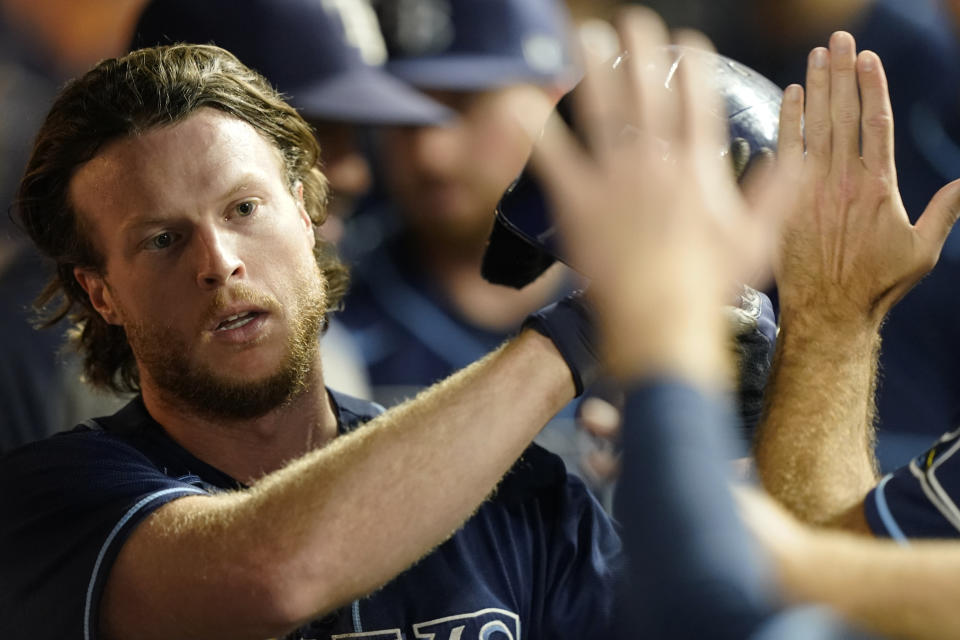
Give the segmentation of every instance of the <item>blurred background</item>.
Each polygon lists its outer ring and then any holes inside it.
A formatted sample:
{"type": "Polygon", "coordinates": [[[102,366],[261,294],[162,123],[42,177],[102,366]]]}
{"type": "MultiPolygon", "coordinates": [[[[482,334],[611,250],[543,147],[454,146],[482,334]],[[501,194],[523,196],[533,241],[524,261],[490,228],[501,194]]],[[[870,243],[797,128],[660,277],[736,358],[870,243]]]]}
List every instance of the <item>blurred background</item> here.
{"type": "MultiPolygon", "coordinates": [[[[325,168],[333,184],[332,220],[321,230],[354,268],[356,287],[325,341],[325,372],[330,386],[390,404],[443,377],[501,343],[532,310],[580,285],[577,276],[559,265],[533,286],[517,292],[483,282],[478,265],[500,195],[522,168],[530,148],[505,118],[504,102],[517,86],[534,86],[556,101],[577,79],[576,63],[561,35],[580,30],[591,47],[609,54],[617,50],[609,24],[621,3],[608,0],[320,0],[296,0],[317,5],[336,20],[344,46],[358,50],[364,64],[384,70],[435,106],[438,122],[367,122],[322,114],[312,118],[323,148],[325,168]],[[522,61],[519,67],[497,67],[490,55],[522,61]],[[452,64],[450,68],[418,64],[436,59],[452,64]]],[[[853,32],[860,47],[876,50],[886,65],[894,111],[899,182],[905,204],[914,220],[939,186],[960,175],[960,75],[957,64],[960,0],[666,0],[647,2],[673,26],[704,30],[722,53],[762,73],[780,86],[802,81],[807,53],[839,28],[853,32]]],[[[128,51],[143,11],[161,0],[0,0],[0,201],[7,214],[35,132],[60,85],[102,59],[128,51]]],[[[878,407],[880,424],[878,452],[884,470],[900,466],[960,420],[960,233],[951,234],[939,265],[893,312],[885,325],[878,407]]],[[[48,279],[47,267],[20,234],[8,214],[0,218],[0,452],[67,427],[90,416],[112,412],[122,401],[85,386],[77,359],[61,348],[67,325],[34,331],[30,304],[48,279]]],[[[554,428],[545,431],[544,444],[565,456],[572,469],[577,447],[572,405],[554,428]]],[[[272,57],[282,58],[291,36],[277,32],[272,57]]],[[[247,23],[233,37],[257,37],[262,24],[247,23]]],[[[200,40],[217,43],[228,36],[212,29],[200,40]]],[[[265,67],[237,52],[241,59],[277,82],[265,67]]],[[[220,3],[209,3],[210,24],[216,24],[220,3]]],[[[242,17],[246,0],[236,0],[229,11],[242,17]]],[[[204,0],[194,0],[192,13],[205,11],[204,0]]],[[[300,24],[297,37],[308,37],[309,25],[300,24]]]]}

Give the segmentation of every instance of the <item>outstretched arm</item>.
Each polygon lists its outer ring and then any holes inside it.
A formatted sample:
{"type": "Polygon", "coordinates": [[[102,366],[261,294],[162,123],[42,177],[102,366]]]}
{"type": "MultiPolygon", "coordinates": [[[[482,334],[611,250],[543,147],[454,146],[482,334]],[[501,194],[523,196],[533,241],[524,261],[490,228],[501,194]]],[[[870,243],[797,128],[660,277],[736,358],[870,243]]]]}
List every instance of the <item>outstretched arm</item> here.
{"type": "MultiPolygon", "coordinates": [[[[688,49],[678,72],[679,81],[669,93],[662,90],[664,73],[671,61],[662,46],[668,42],[665,26],[648,10],[633,10],[623,14],[620,32],[630,53],[619,77],[599,70],[579,87],[576,113],[585,114],[586,149],[556,120],[547,128],[533,158],[550,195],[554,214],[573,263],[594,277],[588,293],[597,307],[604,365],[628,390],[622,437],[624,466],[614,506],[622,525],[626,567],[616,612],[618,638],[634,638],[641,629],[653,637],[688,638],[747,638],[772,620],[777,604],[765,567],[737,517],[727,483],[727,453],[732,450],[729,407],[722,401],[727,355],[724,319],[717,313],[731,284],[765,257],[764,240],[774,237],[772,223],[753,215],[738,191],[732,172],[720,156],[725,134],[710,108],[716,99],[697,55],[688,49]],[[633,141],[605,135],[602,119],[589,119],[603,110],[628,116],[640,132],[633,141]],[[665,145],[670,151],[671,163],[662,159],[665,145]]],[[[694,34],[678,34],[678,44],[708,49],[709,43],[694,34]]],[[[780,198],[790,185],[780,179],[780,198]]]]}
{"type": "Polygon", "coordinates": [[[528,331],[493,354],[361,428],[267,476],[248,491],[222,495],[182,498],[160,508],[135,530],[121,550],[110,575],[101,609],[104,635],[111,638],[259,638],[281,636],[305,622],[379,587],[450,536],[473,512],[550,417],[574,396],[571,374],[551,342],[536,332],[528,331]]]}
{"type": "Polygon", "coordinates": [[[916,541],[905,547],[889,540],[876,540],[842,531],[811,527],[799,522],[768,496],[756,491],[740,491],[738,496],[742,514],[751,530],[768,552],[784,596],[793,603],[821,603],[829,605],[854,624],[888,637],[930,640],[960,637],[960,618],[955,611],[960,589],[956,576],[960,568],[960,546],[954,541],[916,541]]]}
{"type": "Polygon", "coordinates": [[[959,214],[960,181],[943,187],[914,226],[910,223],[898,193],[893,156],[893,123],[885,75],[879,58],[869,50],[857,54],[852,36],[839,31],[831,37],[829,49],[815,48],[808,61],[806,102],[799,85],[786,89],[781,116],[779,154],[802,167],[798,175],[801,187],[797,203],[785,221],[776,273],[781,306],[781,328],[767,400],[767,411],[756,445],[757,466],[766,489],[798,516],[807,522],[841,524],[863,529],[862,500],[877,480],[873,452],[874,389],[880,325],[889,309],[935,264],[946,236],[959,214]]]}

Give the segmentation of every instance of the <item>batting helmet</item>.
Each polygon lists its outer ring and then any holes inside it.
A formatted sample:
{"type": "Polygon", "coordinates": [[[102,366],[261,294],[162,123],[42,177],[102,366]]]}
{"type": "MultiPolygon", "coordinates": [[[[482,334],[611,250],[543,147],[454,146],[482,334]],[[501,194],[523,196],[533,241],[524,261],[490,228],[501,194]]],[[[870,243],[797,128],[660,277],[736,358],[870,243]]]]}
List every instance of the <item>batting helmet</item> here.
{"type": "MultiPolygon", "coordinates": [[[[668,50],[670,62],[663,84],[666,90],[673,90],[676,72],[684,58],[695,55],[703,61],[724,104],[724,113],[716,113],[717,117],[727,119],[730,147],[720,152],[729,154],[738,177],[757,154],[775,151],[776,147],[782,90],[759,73],[725,56],[671,45],[668,50]]],[[[482,273],[489,282],[521,288],[536,279],[557,259],[563,261],[546,199],[532,171],[526,168],[507,190],[497,206],[495,223],[483,261],[482,273]]],[[[575,87],[558,102],[556,111],[576,133],[576,120],[573,114],[575,87]]],[[[609,73],[621,73],[629,53],[616,57],[609,67],[609,73]]],[[[629,122],[623,122],[621,135],[633,135],[629,122]]]]}

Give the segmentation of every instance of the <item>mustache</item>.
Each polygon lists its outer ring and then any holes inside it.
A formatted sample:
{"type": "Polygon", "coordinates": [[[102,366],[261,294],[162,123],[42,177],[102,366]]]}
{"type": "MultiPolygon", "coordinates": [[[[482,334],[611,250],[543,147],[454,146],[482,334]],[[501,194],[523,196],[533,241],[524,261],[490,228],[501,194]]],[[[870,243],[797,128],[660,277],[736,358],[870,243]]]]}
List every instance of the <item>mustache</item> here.
{"type": "Polygon", "coordinates": [[[218,318],[230,307],[239,304],[250,304],[272,314],[278,314],[284,309],[277,299],[244,283],[239,283],[217,290],[212,300],[201,316],[201,327],[207,327],[218,318]]]}

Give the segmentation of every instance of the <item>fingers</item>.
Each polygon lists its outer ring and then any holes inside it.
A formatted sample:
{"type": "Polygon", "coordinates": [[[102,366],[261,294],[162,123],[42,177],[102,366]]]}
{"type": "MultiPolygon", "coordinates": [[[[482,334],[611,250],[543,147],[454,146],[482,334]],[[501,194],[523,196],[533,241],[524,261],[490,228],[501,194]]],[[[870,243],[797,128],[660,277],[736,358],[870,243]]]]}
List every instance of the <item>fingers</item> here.
{"type": "Polygon", "coordinates": [[[745,169],[740,182],[741,190],[748,205],[755,208],[763,193],[765,188],[776,175],[775,169],[776,165],[776,155],[768,148],[761,148],[745,169]]]}
{"type": "Polygon", "coordinates": [[[616,140],[623,123],[629,120],[631,113],[629,94],[610,69],[610,60],[604,60],[581,44],[586,62],[586,73],[572,94],[574,125],[581,134],[588,149],[600,153],[616,144],[616,140]]]}
{"type": "Polygon", "coordinates": [[[859,81],[862,104],[861,124],[863,134],[862,149],[863,163],[873,174],[895,177],[893,130],[893,119],[886,77],[879,57],[871,51],[862,51],[857,58],[857,73],[859,81]]]}
{"type": "MultiPolygon", "coordinates": [[[[555,110],[551,111],[545,124],[530,116],[531,113],[542,113],[540,104],[526,101],[543,101],[547,98],[535,89],[522,100],[517,100],[512,110],[518,122],[535,143],[532,150],[529,165],[540,181],[549,197],[556,201],[568,198],[570,193],[576,193],[580,188],[581,181],[590,179],[594,170],[593,166],[579,141],[555,110]]],[[[577,220],[568,215],[566,207],[552,207],[553,215],[558,226],[566,232],[577,234],[577,220]]]]}
{"type": "MultiPolygon", "coordinates": [[[[688,150],[712,161],[717,157],[717,153],[726,146],[728,136],[724,106],[718,97],[714,80],[711,76],[703,57],[694,53],[684,55],[680,65],[679,77],[682,101],[682,112],[683,116],[682,131],[688,150]]],[[[694,31],[685,30],[677,33],[677,45],[697,51],[713,52],[713,44],[703,35],[694,31]]]]}
{"type": "Polygon", "coordinates": [[[804,94],[803,87],[795,84],[787,87],[784,93],[781,106],[779,125],[777,156],[780,162],[791,162],[798,163],[802,161],[804,152],[803,124],[804,94]]]}
{"type": "Polygon", "coordinates": [[[849,33],[839,31],[832,35],[829,41],[831,134],[833,161],[845,163],[858,160],[860,156],[860,100],[857,82],[855,41],[849,33]]]}
{"type": "Polygon", "coordinates": [[[943,187],[936,193],[915,225],[916,231],[932,253],[933,260],[929,267],[933,267],[947,236],[960,216],[960,180],[956,180],[943,187]]]}
{"type": "Polygon", "coordinates": [[[805,127],[807,153],[825,169],[829,167],[831,148],[831,132],[829,62],[830,56],[829,51],[821,46],[812,50],[808,58],[806,81],[806,97],[804,121],[805,127]]]}
{"type": "Polygon", "coordinates": [[[578,411],[578,425],[590,436],[580,439],[579,444],[581,451],[581,467],[597,484],[613,481],[619,472],[620,461],[616,443],[619,439],[622,422],[621,409],[606,400],[596,396],[592,396],[585,399],[581,404],[578,411]]]}
{"type": "Polygon", "coordinates": [[[664,88],[663,79],[669,64],[665,46],[670,43],[669,33],[661,18],[650,9],[638,7],[621,11],[618,18],[621,39],[630,53],[627,69],[629,73],[634,105],[633,112],[639,130],[651,134],[658,134],[671,140],[679,117],[674,104],[675,96],[664,88]]]}
{"type": "Polygon", "coordinates": [[[579,407],[579,415],[580,425],[591,434],[595,436],[612,440],[619,438],[622,418],[620,410],[610,402],[598,397],[592,396],[585,399],[579,407]]]}

